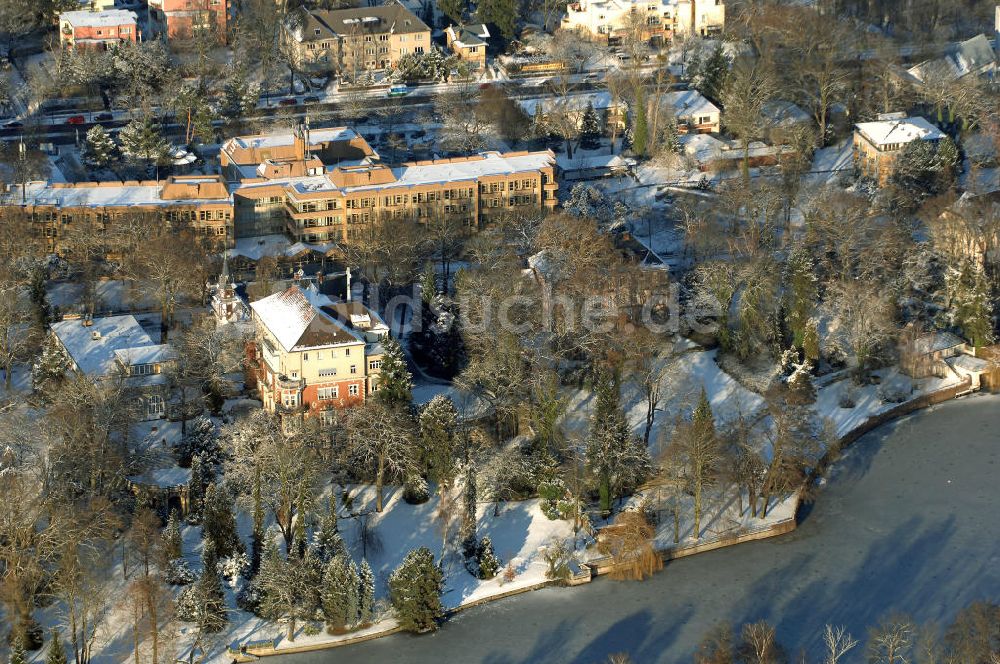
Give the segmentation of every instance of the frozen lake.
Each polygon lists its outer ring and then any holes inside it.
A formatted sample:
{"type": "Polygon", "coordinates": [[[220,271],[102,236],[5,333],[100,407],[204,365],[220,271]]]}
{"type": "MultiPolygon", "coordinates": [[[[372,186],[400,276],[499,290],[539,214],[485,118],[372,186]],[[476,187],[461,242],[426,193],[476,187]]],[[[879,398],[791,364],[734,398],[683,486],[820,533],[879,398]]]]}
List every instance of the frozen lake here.
{"type": "Polygon", "coordinates": [[[702,635],[719,620],[735,623],[767,619],[777,626],[779,638],[792,653],[803,647],[816,656],[824,623],[844,624],[864,645],[867,627],[888,611],[904,611],[920,621],[949,621],[959,609],[977,599],[1000,600],[1000,519],[997,514],[1000,491],[1000,397],[982,396],[944,404],[901,420],[859,440],[838,464],[815,504],[794,533],[771,540],[746,544],[673,562],[643,584],[602,579],[575,589],[546,589],[462,612],[432,636],[392,636],[356,646],[266,660],[276,664],[484,662],[488,664],[545,663],[602,664],[609,653],[628,652],[636,663],[689,661],[702,635]]]}

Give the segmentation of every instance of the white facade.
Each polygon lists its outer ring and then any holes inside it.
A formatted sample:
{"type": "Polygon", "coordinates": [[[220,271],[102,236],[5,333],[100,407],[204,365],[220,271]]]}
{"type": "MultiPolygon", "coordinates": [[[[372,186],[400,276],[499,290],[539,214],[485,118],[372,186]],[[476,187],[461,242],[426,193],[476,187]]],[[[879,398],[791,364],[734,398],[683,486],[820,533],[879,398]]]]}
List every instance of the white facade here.
{"type": "Polygon", "coordinates": [[[675,35],[707,35],[722,31],[725,21],[725,6],[723,0],[578,0],[568,5],[561,26],[565,30],[574,30],[599,38],[606,39],[618,37],[633,26],[640,26],[646,39],[657,37],[669,38],[675,35]]]}

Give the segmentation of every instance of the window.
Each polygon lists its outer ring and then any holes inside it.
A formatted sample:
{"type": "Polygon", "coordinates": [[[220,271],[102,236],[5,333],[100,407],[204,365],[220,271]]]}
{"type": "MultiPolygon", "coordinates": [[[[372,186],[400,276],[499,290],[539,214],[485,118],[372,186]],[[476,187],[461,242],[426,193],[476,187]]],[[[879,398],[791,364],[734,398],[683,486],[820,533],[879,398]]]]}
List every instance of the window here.
{"type": "Polygon", "coordinates": [[[161,417],[165,412],[165,402],[162,396],[153,394],[147,398],[147,414],[151,417],[161,417]]]}
{"type": "Polygon", "coordinates": [[[373,360],[369,362],[369,370],[377,370],[381,368],[381,360],[373,360]]]}
{"type": "Polygon", "coordinates": [[[293,407],[297,406],[298,402],[298,394],[294,392],[284,392],[283,395],[283,404],[287,407],[293,407]]]}
{"type": "Polygon", "coordinates": [[[322,352],[317,352],[316,355],[316,359],[319,360],[323,359],[323,355],[322,352]]]}
{"type": "Polygon", "coordinates": [[[353,384],[349,386],[349,394],[352,396],[357,396],[359,393],[358,385],[357,384],[353,384]]]}
{"type": "Polygon", "coordinates": [[[308,353],[304,353],[303,356],[303,361],[308,361],[309,359],[309,355],[308,353]]]}
{"type": "Polygon", "coordinates": [[[345,356],[349,356],[350,354],[350,348],[345,348],[345,356]]]}
{"type": "Polygon", "coordinates": [[[357,366],[355,365],[351,365],[350,368],[350,373],[352,374],[356,374],[357,372],[357,366]]]}
{"type": "Polygon", "coordinates": [[[326,377],[333,376],[337,375],[337,370],[334,366],[334,368],[327,368],[318,370],[318,375],[321,377],[326,377]]]}
{"type": "Polygon", "coordinates": [[[153,369],[154,369],[153,365],[149,364],[137,364],[129,367],[129,371],[130,375],[135,376],[139,376],[150,375],[154,373],[153,369]]]}
{"type": "Polygon", "coordinates": [[[331,387],[319,388],[317,391],[317,396],[318,400],[323,401],[335,399],[339,398],[339,389],[336,385],[331,387]]]}

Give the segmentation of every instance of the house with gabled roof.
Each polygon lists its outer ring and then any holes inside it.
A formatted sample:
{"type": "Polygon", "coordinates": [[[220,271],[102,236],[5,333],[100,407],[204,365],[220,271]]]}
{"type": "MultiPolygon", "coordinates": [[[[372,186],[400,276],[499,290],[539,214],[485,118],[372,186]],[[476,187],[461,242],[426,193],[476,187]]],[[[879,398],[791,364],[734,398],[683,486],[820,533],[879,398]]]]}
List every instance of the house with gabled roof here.
{"type": "Polygon", "coordinates": [[[389,332],[388,327],[378,314],[357,301],[337,302],[324,295],[313,285],[304,288],[295,284],[282,291],[250,304],[254,332],[252,354],[256,361],[255,374],[256,384],[264,408],[285,417],[320,416],[326,419],[332,417],[334,409],[359,404],[377,389],[383,351],[381,342],[389,332]]]}
{"type": "Polygon", "coordinates": [[[486,57],[487,43],[491,35],[486,25],[482,24],[450,26],[445,30],[446,43],[448,48],[461,60],[469,63],[478,69],[486,66],[486,57]]]}

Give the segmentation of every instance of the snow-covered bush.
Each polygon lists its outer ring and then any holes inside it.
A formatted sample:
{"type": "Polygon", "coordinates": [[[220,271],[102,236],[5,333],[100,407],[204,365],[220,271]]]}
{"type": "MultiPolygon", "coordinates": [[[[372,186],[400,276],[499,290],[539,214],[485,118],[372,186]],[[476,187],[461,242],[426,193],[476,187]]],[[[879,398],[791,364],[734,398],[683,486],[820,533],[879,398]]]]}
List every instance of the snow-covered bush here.
{"type": "Polygon", "coordinates": [[[427,481],[418,474],[414,473],[405,480],[403,498],[408,504],[415,505],[424,503],[428,501],[430,497],[427,481]]]}
{"type": "Polygon", "coordinates": [[[228,584],[230,588],[235,590],[238,587],[240,580],[249,568],[249,560],[245,552],[239,552],[235,554],[221,559],[217,563],[217,570],[219,574],[228,584]]]}
{"type": "Polygon", "coordinates": [[[193,583],[197,577],[191,569],[186,560],[182,558],[175,558],[167,563],[167,566],[164,572],[164,578],[167,583],[171,585],[184,586],[193,583]]]}
{"type": "Polygon", "coordinates": [[[910,386],[900,381],[893,381],[880,386],[877,391],[878,398],[884,403],[890,403],[895,404],[905,402],[909,397],[911,390],[910,386]]]}
{"type": "Polygon", "coordinates": [[[840,391],[838,398],[838,407],[845,409],[850,409],[855,407],[856,401],[854,392],[855,391],[848,386],[844,386],[840,391]]]}
{"type": "Polygon", "coordinates": [[[566,495],[567,492],[565,484],[561,479],[558,478],[544,481],[538,485],[538,493],[540,500],[540,508],[542,512],[548,519],[553,520],[563,518],[559,508],[559,504],[566,495]]]}

